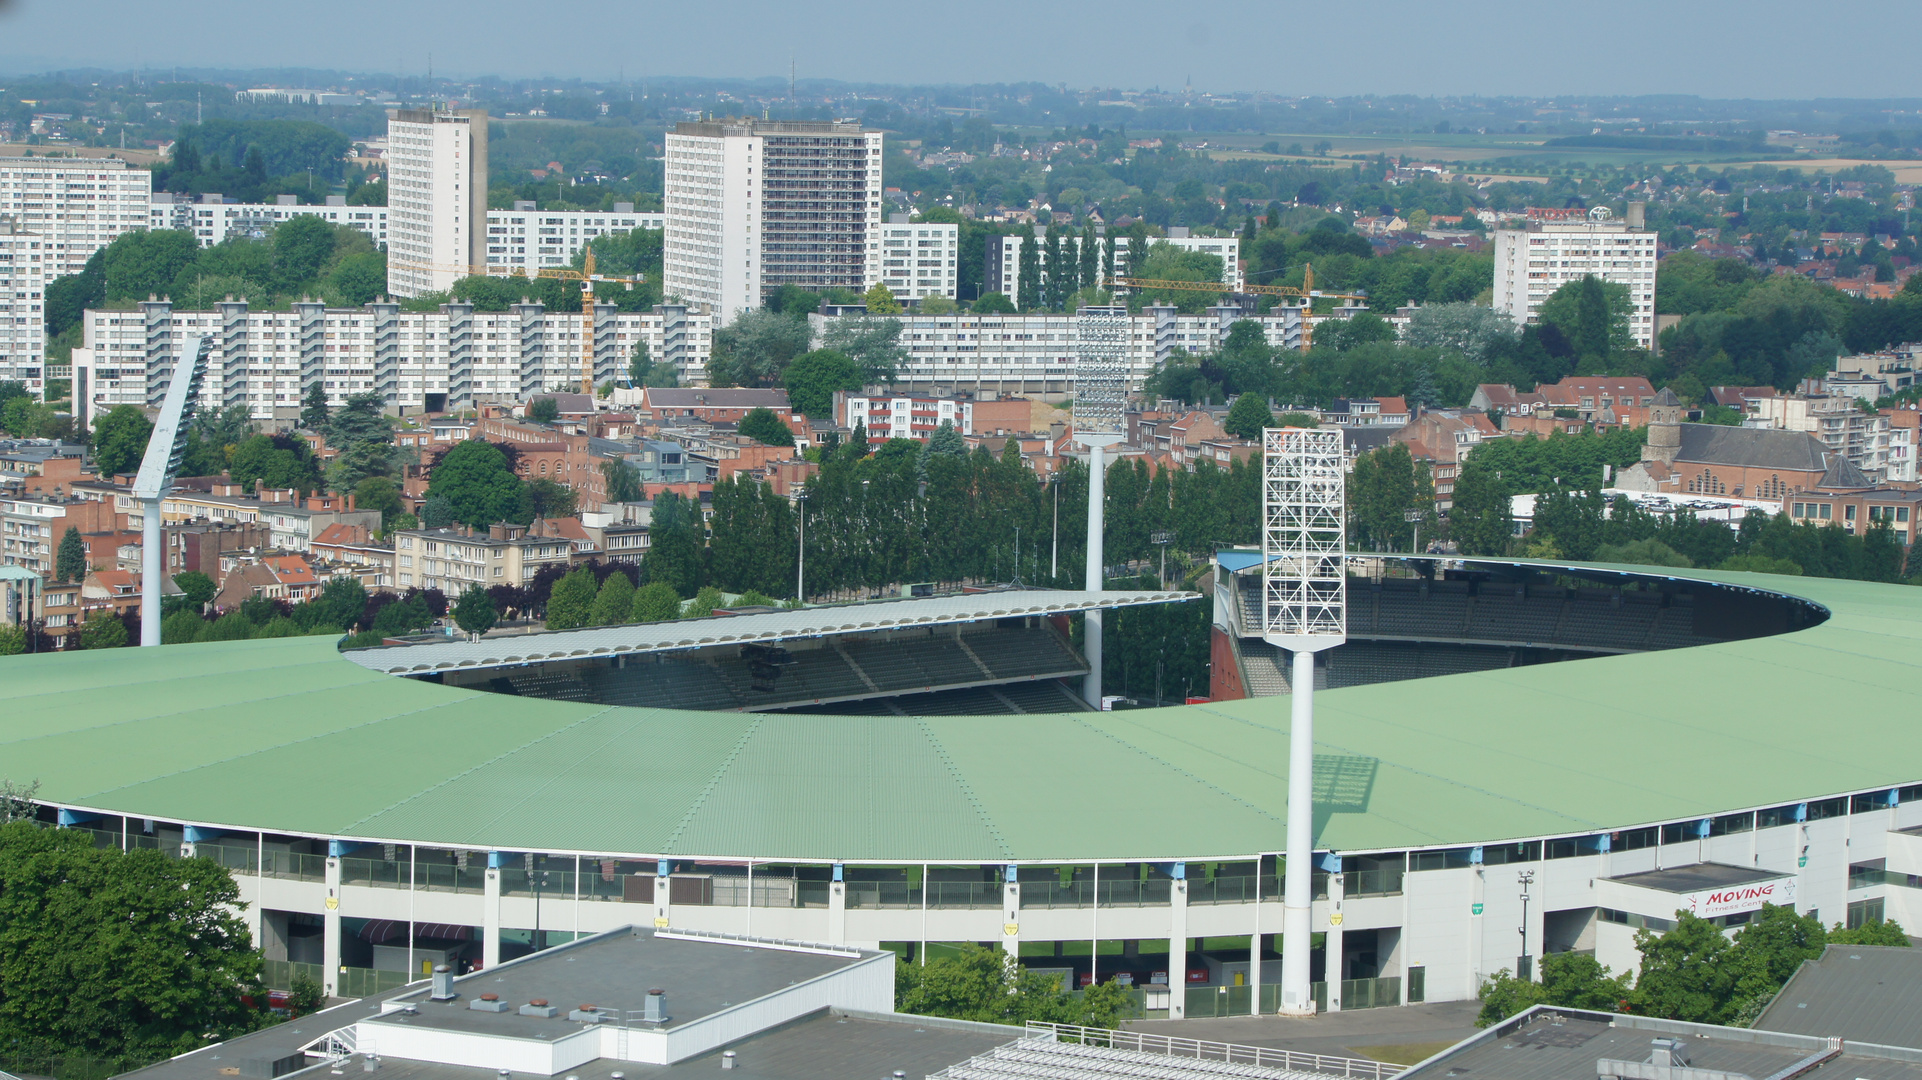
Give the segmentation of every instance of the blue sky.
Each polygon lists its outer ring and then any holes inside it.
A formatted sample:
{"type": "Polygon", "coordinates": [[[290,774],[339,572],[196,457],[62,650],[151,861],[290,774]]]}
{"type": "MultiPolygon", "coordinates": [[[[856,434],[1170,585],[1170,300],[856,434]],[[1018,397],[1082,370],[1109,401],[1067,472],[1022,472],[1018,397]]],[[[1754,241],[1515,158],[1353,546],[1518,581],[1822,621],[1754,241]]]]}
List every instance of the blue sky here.
{"type": "Polygon", "coordinates": [[[785,76],[792,57],[803,76],[898,83],[1040,81],[1078,86],[1178,86],[1188,77],[1202,90],[1262,90],[1286,94],[1688,94],[1721,98],[1922,97],[1913,59],[1922,43],[1922,19],[1913,0],[1866,0],[1847,6],[1783,0],[1631,0],[1579,5],[1559,0],[1460,2],[1377,0],[1367,3],[1223,0],[1202,4],[1114,0],[1094,5],[986,0],[935,5],[919,0],[847,0],[833,5],[745,0],[668,3],[622,0],[418,2],[414,0],[343,0],[295,5],[264,0],[200,0],[184,5],[157,5],[148,0],[0,0],[0,72],[21,73],[70,66],[164,69],[176,64],[233,68],[288,66],[424,73],[430,48],[436,73],[643,79],[652,76],[785,76]]]}

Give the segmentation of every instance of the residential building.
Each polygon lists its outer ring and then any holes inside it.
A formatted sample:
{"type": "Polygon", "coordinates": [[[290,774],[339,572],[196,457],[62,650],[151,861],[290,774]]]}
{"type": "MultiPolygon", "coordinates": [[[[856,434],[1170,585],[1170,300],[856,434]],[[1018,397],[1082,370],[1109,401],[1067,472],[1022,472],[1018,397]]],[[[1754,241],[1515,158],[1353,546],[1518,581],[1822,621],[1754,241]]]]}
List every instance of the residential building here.
{"type": "Polygon", "coordinates": [[[147,228],[152,187],[150,171],[113,159],[0,156],[0,214],[16,219],[18,229],[42,238],[47,280],[80,272],[90,257],[123,233],[147,228]]]}
{"type": "Polygon", "coordinates": [[[917,302],[932,297],[955,299],[958,276],[958,224],[911,223],[910,214],[889,214],[888,223],[880,227],[881,244],[880,283],[886,286],[897,300],[917,302]]]}
{"type": "Polygon", "coordinates": [[[1842,456],[1872,479],[1887,479],[1891,418],[1880,413],[1863,413],[1853,395],[1799,393],[1761,399],[1749,424],[1783,430],[1809,433],[1819,438],[1829,451],[1842,456]]]}
{"type": "Polygon", "coordinates": [[[53,258],[50,240],[25,228],[14,214],[0,214],[0,380],[18,380],[36,397],[44,394],[44,292],[53,258]]]}
{"type": "Polygon", "coordinates": [[[365,526],[334,522],[308,543],[310,556],[326,564],[327,576],[337,576],[344,570],[360,578],[366,587],[392,589],[395,551],[391,542],[381,542],[373,539],[373,531],[365,526]]]}
{"type": "Polygon", "coordinates": [[[1338,398],[1333,400],[1329,408],[1318,411],[1321,423],[1345,426],[1367,426],[1400,427],[1410,422],[1410,412],[1405,398],[1384,396],[1376,398],[1338,398]]]}
{"type": "Polygon", "coordinates": [[[649,388],[640,391],[638,407],[658,422],[680,419],[696,419],[710,423],[736,423],[757,407],[769,410],[785,423],[792,423],[794,415],[785,389],[719,388],[649,388]]]}
{"type": "Polygon", "coordinates": [[[488,114],[483,110],[390,109],[388,129],[389,293],[402,299],[447,289],[471,267],[485,265],[488,179],[488,114]]]}
{"type": "Polygon", "coordinates": [[[882,134],[854,123],[731,119],[679,123],[665,138],[664,202],[665,214],[663,296],[698,306],[725,321],[739,312],[760,306],[765,294],[788,284],[818,291],[836,287],[861,291],[881,279],[882,134]]]}
{"type": "Polygon", "coordinates": [[[616,202],[613,211],[540,211],[533,200],[517,200],[511,210],[487,210],[486,263],[491,274],[537,274],[540,269],[570,266],[575,256],[595,237],[641,229],[663,230],[666,221],[664,212],[636,212],[632,202],[616,202]]]}
{"type": "MultiPolygon", "coordinates": [[[[1048,226],[1036,226],[1033,235],[991,235],[987,238],[982,289],[984,293],[999,292],[1013,299],[1021,289],[1021,250],[1027,242],[1039,245],[1037,264],[1044,274],[1048,264],[1046,239],[1048,226]]],[[[1217,256],[1223,260],[1223,284],[1239,290],[1245,283],[1239,248],[1240,239],[1235,236],[1193,236],[1185,227],[1170,227],[1165,236],[1147,238],[1149,246],[1165,242],[1178,249],[1217,256]]],[[[1133,237],[1117,236],[1115,240],[1115,273],[1124,276],[1131,272],[1133,237]]],[[[1063,242],[1064,258],[1071,255],[1078,259],[1081,234],[1071,229],[1064,229],[1063,242]]],[[[1105,240],[1099,266],[1106,272],[1105,240]]]]}
{"type": "Polygon", "coordinates": [[[1629,490],[1716,495],[1777,501],[1793,494],[1827,484],[1865,488],[1873,483],[1813,435],[1797,431],[1689,423],[1682,422],[1684,408],[1671,389],[1663,389],[1655,398],[1641,461],[1618,472],[1616,485],[1629,490]]]}
{"type": "MultiPolygon", "coordinates": [[[[898,369],[895,385],[906,392],[938,396],[969,390],[979,399],[985,391],[1057,401],[1071,396],[1077,359],[1078,322],[1074,313],[990,314],[908,314],[898,317],[903,329],[898,340],[908,359],[898,369]]],[[[1197,354],[1220,348],[1235,322],[1246,320],[1258,324],[1271,347],[1299,349],[1302,342],[1301,309],[1281,306],[1256,315],[1235,304],[1222,304],[1197,314],[1182,314],[1173,306],[1151,305],[1132,315],[1127,352],[1129,390],[1138,393],[1148,377],[1177,352],[1197,354]]],[[[817,338],[837,319],[862,317],[863,308],[848,313],[809,316],[817,338]]]]}
{"type": "MultiPolygon", "coordinates": [[[[476,312],[471,304],[449,303],[432,312],[404,312],[396,302],[374,302],[359,308],[330,308],[319,302],[298,301],[287,311],[255,311],[243,301],[221,302],[210,311],[176,311],[168,301],[154,299],[129,310],[89,310],[84,318],[83,345],[74,351],[75,392],[93,416],[122,403],[154,408],[164,391],[176,351],[203,334],[214,338],[214,348],[198,407],[210,411],[244,404],[256,420],[296,419],[305,389],[319,382],[334,406],[356,392],[377,390],[395,412],[412,413],[474,408],[486,403],[518,403],[548,388],[577,387],[581,368],[581,315],[547,312],[541,303],[515,304],[507,313],[476,312]]],[[[611,304],[596,304],[593,319],[594,372],[597,383],[622,376],[637,344],[645,344],[656,363],[672,364],[683,383],[705,382],[712,320],[678,305],[662,305],[645,312],[621,312],[611,304]]]]}
{"type": "Polygon", "coordinates": [[[1646,422],[1648,409],[1655,399],[1656,391],[1646,378],[1639,376],[1567,376],[1556,383],[1544,383],[1529,391],[1519,392],[1506,384],[1479,384],[1470,399],[1469,407],[1509,416],[1546,415],[1558,412],[1574,414],[1587,424],[1639,426],[1646,422]]]}
{"type": "Polygon", "coordinates": [[[450,528],[403,530],[395,534],[395,575],[397,588],[439,589],[450,597],[457,596],[472,584],[526,586],[544,566],[570,567],[576,547],[569,538],[529,536],[525,526],[494,525],[485,535],[450,528]]]}
{"type": "Polygon", "coordinates": [[[54,575],[59,545],[69,527],[83,534],[115,531],[129,528],[129,521],[113,504],[70,497],[21,496],[0,499],[0,565],[21,566],[49,579],[54,575]]]}
{"type": "Polygon", "coordinates": [[[1502,433],[1482,411],[1469,409],[1426,410],[1389,435],[1389,441],[1404,443],[1416,461],[1426,463],[1430,469],[1434,489],[1436,510],[1445,512],[1452,507],[1452,491],[1462,465],[1475,448],[1487,439],[1502,437],[1502,433]]]}
{"type": "Polygon", "coordinates": [[[1884,395],[1893,395],[1916,384],[1917,361],[1922,358],[1922,343],[1911,342],[1892,346],[1888,349],[1869,353],[1838,357],[1828,377],[1830,393],[1839,392],[1834,384],[1845,380],[1877,384],[1856,394],[1872,401],[1884,395]]]}
{"type": "Polygon", "coordinates": [[[154,230],[175,230],[192,232],[201,247],[213,247],[231,238],[264,239],[274,227],[300,216],[315,216],[336,226],[346,226],[360,231],[378,246],[388,245],[389,208],[385,206],[349,206],[345,196],[327,196],[324,205],[299,204],[295,195],[280,195],[274,203],[241,203],[227,200],[218,193],[191,195],[155,191],[150,199],[148,227],[154,230]]]}
{"type": "Polygon", "coordinates": [[[161,502],[162,524],[203,521],[266,525],[270,547],[283,551],[306,552],[312,539],[337,522],[379,529],[381,516],[378,510],[355,510],[352,496],[314,495],[299,499],[296,491],[262,488],[257,495],[246,495],[241,484],[216,484],[210,493],[180,488],[163,497],[161,502]]]}
{"type": "Polygon", "coordinates": [[[0,439],[0,483],[16,489],[16,493],[63,495],[72,483],[96,479],[85,467],[83,444],[38,439],[24,440],[0,439]]]}
{"type": "Polygon", "coordinates": [[[1885,481],[1892,484],[1914,484],[1922,480],[1918,464],[1922,447],[1922,411],[1918,410],[1916,403],[1911,402],[1894,408],[1878,410],[1887,419],[1889,440],[1885,481]]]}
{"type": "Polygon", "coordinates": [[[1626,221],[1615,221],[1606,207],[1598,206],[1588,210],[1530,209],[1525,227],[1496,231],[1493,307],[1510,315],[1519,326],[1537,321],[1541,304],[1563,285],[1590,275],[1628,287],[1630,301],[1628,324],[1631,339],[1639,347],[1652,350],[1655,346],[1656,233],[1643,228],[1643,204],[1630,202],[1626,221]]]}
{"type": "Polygon", "coordinates": [[[1922,520],[1922,491],[1884,487],[1852,488],[1845,486],[1850,478],[1841,478],[1833,489],[1825,482],[1812,491],[1793,493],[1782,500],[1780,510],[1797,523],[1840,526],[1850,533],[1859,535],[1878,524],[1886,523],[1907,547],[1914,542],[1918,525],[1922,520]]]}
{"type": "Polygon", "coordinates": [[[270,550],[273,545],[271,529],[266,523],[257,520],[246,522],[224,521],[195,521],[162,525],[166,567],[169,577],[190,571],[200,572],[217,582],[221,579],[223,562],[240,554],[270,550]]]}
{"type": "Polygon", "coordinates": [[[139,609],[141,601],[141,583],[139,573],[115,569],[90,570],[80,588],[80,621],[84,622],[86,618],[103,611],[119,616],[139,609]]]}
{"type": "Polygon", "coordinates": [[[294,603],[304,603],[318,595],[323,583],[304,559],[297,556],[268,556],[236,566],[221,579],[219,591],[212,602],[217,609],[234,610],[251,597],[262,597],[294,603]]]}

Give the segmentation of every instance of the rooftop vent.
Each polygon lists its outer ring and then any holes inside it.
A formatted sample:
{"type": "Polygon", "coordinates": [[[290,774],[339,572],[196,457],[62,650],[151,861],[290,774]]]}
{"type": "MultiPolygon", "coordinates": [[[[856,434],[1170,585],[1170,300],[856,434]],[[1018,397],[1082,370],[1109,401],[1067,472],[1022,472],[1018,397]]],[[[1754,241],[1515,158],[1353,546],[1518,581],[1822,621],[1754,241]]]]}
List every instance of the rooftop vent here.
{"type": "Polygon", "coordinates": [[[1690,1064],[1686,1045],[1682,1040],[1673,1038],[1657,1038],[1652,1040],[1649,1063],[1653,1065],[1686,1067],[1690,1064]]]}
{"type": "Polygon", "coordinates": [[[500,1000],[497,994],[489,993],[484,993],[470,1003],[469,1008],[475,1011],[483,1011],[500,1013],[507,1012],[510,1007],[506,1002],[500,1000]]]}
{"type": "Polygon", "coordinates": [[[450,966],[444,964],[435,966],[432,976],[432,986],[429,1000],[438,1001],[451,1001],[458,996],[453,988],[454,975],[450,966]]]}
{"type": "Polygon", "coordinates": [[[518,1011],[520,1015],[543,1018],[552,1018],[558,1015],[558,1009],[550,1005],[546,999],[534,998],[528,1003],[520,1007],[518,1011]]]}
{"type": "Polygon", "coordinates": [[[730,1050],[723,1053],[721,1063],[721,1068],[725,1070],[731,1070],[736,1068],[736,1056],[735,1052],[730,1050]]]}
{"type": "Polygon", "coordinates": [[[669,1018],[666,1012],[665,993],[662,988],[651,988],[645,998],[642,1018],[643,1022],[662,1024],[667,1022],[669,1018]]]}

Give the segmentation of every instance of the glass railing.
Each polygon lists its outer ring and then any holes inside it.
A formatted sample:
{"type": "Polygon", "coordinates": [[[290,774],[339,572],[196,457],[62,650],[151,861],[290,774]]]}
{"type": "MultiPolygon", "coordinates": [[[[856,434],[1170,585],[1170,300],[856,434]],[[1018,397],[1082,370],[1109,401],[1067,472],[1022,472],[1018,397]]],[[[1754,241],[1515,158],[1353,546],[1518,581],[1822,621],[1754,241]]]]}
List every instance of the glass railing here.
{"type": "Polygon", "coordinates": [[[926,886],[927,905],[931,908],[960,909],[999,909],[1003,902],[1005,887],[999,882],[931,881],[926,886]]]}
{"type": "Polygon", "coordinates": [[[340,858],[341,884],[346,885],[405,889],[410,886],[410,867],[406,862],[353,858],[340,858]]]}
{"type": "Polygon", "coordinates": [[[522,868],[503,867],[500,871],[500,895],[534,896],[537,892],[541,897],[573,899],[575,873],[570,870],[543,870],[530,872],[522,868]]]}
{"type": "Polygon", "coordinates": [[[320,855],[268,850],[263,853],[262,876],[324,882],[326,878],[326,858],[320,855]]]}
{"type": "Polygon", "coordinates": [[[485,892],[485,868],[476,864],[463,869],[455,864],[439,863],[417,863],[414,868],[413,882],[416,889],[445,892],[481,894],[485,892]]]}
{"type": "Polygon", "coordinates": [[[1350,898],[1401,895],[1404,870],[1399,867],[1385,867],[1378,869],[1353,871],[1344,875],[1345,896],[1350,898]]]}
{"type": "Polygon", "coordinates": [[[922,907],[922,890],[918,885],[912,886],[905,882],[850,881],[846,883],[846,907],[872,909],[906,909],[922,907]]]}
{"type": "Polygon", "coordinates": [[[197,843],[194,848],[196,857],[209,859],[226,868],[251,874],[256,873],[259,850],[253,846],[225,845],[213,843],[197,843]]]}

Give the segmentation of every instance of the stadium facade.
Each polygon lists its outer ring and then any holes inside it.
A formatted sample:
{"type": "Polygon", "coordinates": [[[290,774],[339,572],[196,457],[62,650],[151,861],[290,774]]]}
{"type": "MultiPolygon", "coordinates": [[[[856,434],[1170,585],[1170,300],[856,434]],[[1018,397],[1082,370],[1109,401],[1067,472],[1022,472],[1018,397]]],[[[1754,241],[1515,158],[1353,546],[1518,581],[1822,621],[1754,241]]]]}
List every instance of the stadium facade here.
{"type": "MultiPolygon", "coordinates": [[[[1144,993],[1152,1016],[1273,1010],[1281,913],[1277,854],[1284,844],[1288,707],[1260,695],[1169,709],[959,716],[707,711],[532,698],[455,685],[449,673],[484,664],[621,663],[618,646],[449,658],[444,668],[397,676],[310,637],[9,659],[0,776],[39,785],[44,820],[94,831],[99,843],[211,856],[233,869],[273,973],[311,968],[333,991],[354,993],[399,983],[442,961],[490,966],[533,948],[632,923],[893,949],[910,963],[962,942],[992,943],[1040,969],[1175,985],[1144,993]]],[[[1554,951],[1588,950],[1617,970],[1633,962],[1632,935],[1689,909],[1735,927],[1766,902],[1788,902],[1825,920],[1922,917],[1922,760],[1915,733],[1922,610],[1903,586],[1710,572],[1468,561],[1431,576],[1436,597],[1463,582],[1463,603],[1429,619],[1428,647],[1473,641],[1511,652],[1508,664],[1425,678],[1418,662],[1395,681],[1331,686],[1317,696],[1315,977],[1324,1009],[1472,998],[1487,975],[1554,951]],[[1572,579],[1551,626],[1527,602],[1572,579]],[[1637,632],[1611,631],[1610,611],[1647,620],[1637,632]]],[[[1061,614],[1002,607],[974,617],[1014,630],[1061,614]]],[[[1380,625],[1385,606],[1364,577],[1350,587],[1380,625]]],[[[689,625],[691,635],[726,631],[719,621],[689,625]]]]}

